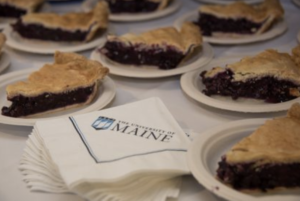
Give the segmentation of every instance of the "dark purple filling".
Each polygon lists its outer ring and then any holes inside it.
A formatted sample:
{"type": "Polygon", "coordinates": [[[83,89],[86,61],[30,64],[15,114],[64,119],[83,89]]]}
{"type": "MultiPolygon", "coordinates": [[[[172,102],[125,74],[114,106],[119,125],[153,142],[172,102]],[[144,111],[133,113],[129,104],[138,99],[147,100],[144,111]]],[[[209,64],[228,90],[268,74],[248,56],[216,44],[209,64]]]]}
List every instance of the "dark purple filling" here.
{"type": "Polygon", "coordinates": [[[4,17],[17,18],[21,17],[22,15],[26,14],[26,10],[25,10],[15,7],[5,4],[0,4],[0,17],[4,17]]]}
{"type": "Polygon", "coordinates": [[[263,25],[261,24],[252,22],[244,18],[236,19],[232,19],[228,18],[224,19],[215,17],[213,15],[205,14],[199,14],[199,19],[194,23],[197,25],[201,28],[202,34],[205,36],[211,36],[213,32],[233,33],[242,34],[253,34],[263,25]]]}
{"type": "Polygon", "coordinates": [[[250,79],[245,82],[233,82],[233,73],[229,69],[224,72],[220,73],[210,79],[205,77],[206,70],[199,75],[202,77],[202,81],[206,88],[203,93],[208,96],[214,95],[231,96],[235,100],[241,97],[248,98],[260,99],[270,103],[276,103],[288,101],[296,98],[297,97],[290,94],[290,89],[298,89],[298,91],[300,87],[290,81],[284,80],[279,80],[273,77],[269,76],[264,77],[257,79],[250,79]]]}
{"type": "Polygon", "coordinates": [[[259,166],[255,167],[253,163],[243,163],[239,164],[231,165],[226,162],[226,157],[222,157],[222,159],[219,163],[219,166],[217,170],[217,177],[234,188],[237,189],[259,189],[262,191],[266,191],[269,189],[273,189],[277,187],[286,187],[291,188],[296,187],[300,187],[300,163],[282,164],[266,164],[259,166]]]}
{"type": "Polygon", "coordinates": [[[13,97],[13,98],[8,100],[13,102],[10,107],[3,106],[2,111],[2,115],[7,116],[13,117],[17,117],[26,116],[51,110],[68,106],[72,105],[86,102],[90,96],[93,92],[94,86],[89,87],[81,88],[63,93],[58,94],[50,93],[46,93],[33,97],[26,97],[21,95],[13,97]]]}
{"type": "Polygon", "coordinates": [[[153,46],[147,49],[141,47],[141,45],[126,46],[121,43],[117,42],[107,42],[104,47],[100,49],[101,53],[102,53],[112,60],[122,64],[143,65],[150,65],[157,66],[161,69],[166,70],[176,68],[180,62],[181,62],[185,55],[180,52],[178,52],[175,48],[171,46],[167,46],[165,50],[158,46],[153,46]]]}
{"type": "Polygon", "coordinates": [[[46,28],[44,26],[37,24],[27,24],[29,25],[24,24],[21,20],[18,20],[14,25],[13,23],[12,28],[23,37],[25,38],[32,39],[36,39],[50,41],[62,42],[63,41],[67,42],[78,41],[85,41],[86,38],[89,31],[85,31],[77,30],[73,32],[63,30],[59,28],[56,29],[46,28]]]}
{"type": "Polygon", "coordinates": [[[108,3],[111,13],[134,13],[147,12],[151,12],[157,10],[159,3],[146,0],[133,0],[129,1],[119,0],[106,0],[108,3]]]}

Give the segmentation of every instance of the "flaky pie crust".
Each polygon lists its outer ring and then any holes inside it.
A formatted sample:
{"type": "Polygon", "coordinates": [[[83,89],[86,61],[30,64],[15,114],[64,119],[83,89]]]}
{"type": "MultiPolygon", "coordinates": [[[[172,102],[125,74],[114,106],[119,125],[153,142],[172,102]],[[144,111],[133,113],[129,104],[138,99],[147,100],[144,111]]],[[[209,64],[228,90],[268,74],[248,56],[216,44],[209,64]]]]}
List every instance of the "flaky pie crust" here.
{"type": "Polygon", "coordinates": [[[28,80],[15,83],[7,86],[6,90],[8,99],[18,95],[21,95],[29,97],[36,96],[47,92],[50,93],[61,93],[73,90],[77,88],[93,86],[93,85],[98,83],[101,80],[108,74],[109,70],[100,63],[96,61],[89,60],[82,56],[74,53],[68,53],[56,52],[54,58],[55,56],[55,62],[52,64],[46,64],[40,69],[36,71],[29,75],[28,80]]]}
{"type": "Polygon", "coordinates": [[[95,7],[94,9],[89,12],[85,13],[84,12],[78,13],[67,13],[62,15],[54,13],[33,13],[24,15],[21,19],[24,24],[39,24],[47,28],[57,29],[57,28],[68,31],[73,32],[77,30],[85,31],[89,31],[89,35],[87,36],[86,41],[90,40],[95,34],[98,29],[106,29],[108,25],[108,18],[109,12],[107,4],[105,1],[100,1],[95,7]]]}
{"type": "Polygon", "coordinates": [[[173,27],[165,27],[152,30],[139,34],[130,33],[120,36],[108,35],[108,41],[113,41],[120,42],[127,46],[136,45],[141,45],[145,48],[155,46],[157,45],[163,48],[169,46],[173,46],[179,51],[185,54],[189,52],[193,49],[202,45],[202,36],[200,31],[198,27],[190,22],[185,22],[182,26],[180,31],[173,27]]]}
{"type": "Polygon", "coordinates": [[[0,53],[1,55],[1,51],[5,43],[6,39],[5,35],[2,33],[0,33],[0,53]]]}
{"type": "Polygon", "coordinates": [[[266,50],[252,57],[248,56],[235,63],[230,64],[226,65],[226,68],[216,67],[211,70],[205,74],[205,77],[214,77],[217,73],[223,72],[227,69],[229,69],[234,73],[233,77],[233,81],[241,81],[243,82],[249,79],[270,76],[277,78],[280,80],[290,80],[296,84],[300,85],[300,44],[296,47],[292,49],[292,56],[287,53],[281,53],[277,51],[272,49],[266,50]]]}
{"type": "Polygon", "coordinates": [[[230,151],[226,155],[226,160],[229,164],[244,163],[254,162],[257,165],[268,163],[300,163],[300,104],[296,103],[291,106],[288,112],[286,117],[276,118],[271,120],[267,120],[266,122],[250,135],[232,147],[230,151]]]}
{"type": "Polygon", "coordinates": [[[15,7],[23,9],[27,11],[27,12],[31,12],[33,11],[40,5],[45,1],[43,0],[0,0],[0,4],[5,4],[15,7]]]}

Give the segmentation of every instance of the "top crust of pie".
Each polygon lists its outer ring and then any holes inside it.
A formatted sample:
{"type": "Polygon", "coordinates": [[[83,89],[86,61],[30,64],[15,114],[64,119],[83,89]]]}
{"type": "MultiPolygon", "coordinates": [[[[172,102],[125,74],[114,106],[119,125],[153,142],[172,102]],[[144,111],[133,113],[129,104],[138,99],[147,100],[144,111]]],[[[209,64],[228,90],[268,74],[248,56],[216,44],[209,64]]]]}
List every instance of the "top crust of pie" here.
{"type": "Polygon", "coordinates": [[[256,131],[232,147],[230,151],[226,155],[226,161],[229,163],[246,163],[253,162],[257,165],[268,163],[300,163],[300,104],[295,102],[289,110],[286,117],[276,118],[272,120],[267,120],[264,125],[260,126],[256,131]]]}
{"type": "Polygon", "coordinates": [[[257,23],[261,23],[267,20],[273,19],[272,20],[272,21],[275,19],[279,19],[283,17],[284,13],[284,11],[279,1],[277,0],[266,0],[260,4],[256,5],[249,5],[242,1],[238,1],[234,3],[227,5],[204,5],[199,8],[201,14],[202,13],[209,14],[222,18],[235,18],[233,19],[241,18],[245,18],[249,20],[257,23]]]}
{"type": "Polygon", "coordinates": [[[35,96],[46,92],[53,93],[61,93],[73,90],[80,87],[86,87],[91,86],[96,83],[102,79],[108,74],[109,70],[101,65],[103,64],[96,61],[89,60],[82,56],[74,53],[68,53],[56,52],[54,58],[55,56],[55,62],[52,64],[46,64],[40,69],[30,74],[27,81],[21,81],[7,86],[6,90],[8,98],[10,98],[18,95],[31,96],[35,96]]]}
{"type": "Polygon", "coordinates": [[[0,54],[3,46],[4,46],[6,39],[5,35],[2,33],[0,33],[0,54]]]}
{"type": "Polygon", "coordinates": [[[267,76],[271,76],[279,79],[290,80],[296,84],[300,84],[300,45],[292,49],[292,55],[285,53],[280,53],[275,50],[267,50],[256,55],[252,57],[245,57],[238,62],[226,65],[226,68],[216,67],[211,70],[205,74],[205,77],[212,77],[221,72],[226,71],[224,70],[229,69],[234,73],[233,77],[233,81],[245,81],[252,78],[257,78],[267,76]]]}
{"type": "Polygon", "coordinates": [[[148,31],[140,34],[136,34],[130,33],[120,36],[108,35],[108,41],[114,41],[121,42],[125,45],[143,45],[146,47],[156,46],[157,45],[161,47],[165,47],[170,46],[175,47],[179,51],[185,53],[189,52],[192,49],[198,47],[202,45],[202,36],[201,32],[197,26],[189,22],[187,22],[182,25],[180,32],[174,27],[168,27],[160,28],[148,31]]]}
{"type": "Polygon", "coordinates": [[[94,9],[89,12],[85,13],[84,12],[80,13],[68,13],[60,15],[55,13],[33,13],[22,16],[22,22],[25,24],[39,24],[46,27],[51,28],[59,28],[65,30],[74,31],[78,30],[87,31],[91,28],[90,32],[96,29],[101,28],[106,29],[108,25],[108,17],[109,13],[107,3],[101,0],[95,7],[94,9]]]}
{"type": "Polygon", "coordinates": [[[45,1],[43,0],[0,0],[0,4],[5,4],[20,8],[26,10],[30,12],[33,10],[36,10],[34,9],[45,1]]]}

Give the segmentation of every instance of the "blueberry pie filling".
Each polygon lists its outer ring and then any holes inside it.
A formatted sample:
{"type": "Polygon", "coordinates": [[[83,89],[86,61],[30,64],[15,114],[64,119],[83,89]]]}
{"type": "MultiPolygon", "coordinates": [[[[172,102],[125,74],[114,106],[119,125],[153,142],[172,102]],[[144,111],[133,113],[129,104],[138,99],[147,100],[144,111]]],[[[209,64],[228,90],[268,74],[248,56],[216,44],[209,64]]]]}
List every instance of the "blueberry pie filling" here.
{"type": "Polygon", "coordinates": [[[188,22],[183,24],[180,31],[178,31],[173,27],[169,27],[161,28],[145,32],[139,35],[131,34],[127,34],[120,36],[109,35],[106,43],[99,51],[109,59],[120,64],[142,66],[140,65],[154,66],[166,70],[176,68],[186,57],[199,49],[202,44],[202,36],[198,28],[193,24],[188,22]]]}
{"type": "Polygon", "coordinates": [[[100,1],[93,10],[87,13],[68,13],[61,15],[53,13],[36,13],[28,14],[19,19],[17,22],[11,25],[14,31],[24,38],[58,42],[86,42],[91,40],[97,34],[102,34],[106,30],[108,23],[108,8],[106,2],[100,1]]]}
{"type": "Polygon", "coordinates": [[[212,36],[214,32],[225,33],[234,33],[244,35],[254,34],[262,27],[263,23],[257,23],[250,21],[245,18],[234,19],[230,18],[219,18],[209,14],[200,14],[198,21],[194,23],[200,27],[201,27],[202,34],[205,36],[212,36]]]}
{"type": "Polygon", "coordinates": [[[204,5],[199,8],[199,15],[198,20],[193,23],[199,26],[204,36],[215,36],[219,37],[226,36],[242,36],[249,35],[260,34],[266,31],[275,23],[283,17],[284,11],[279,1],[277,0],[266,0],[260,4],[256,5],[249,5],[242,1],[239,1],[231,4],[225,5],[204,5]]]}
{"type": "MultiPolygon", "coordinates": [[[[72,41],[84,42],[89,34],[92,27],[87,30],[81,30],[79,29],[74,31],[70,31],[65,29],[59,28],[48,28],[40,24],[25,24],[20,20],[19,20],[14,24],[12,25],[13,29],[21,36],[28,39],[35,39],[48,41],[63,42],[74,42],[72,41]]],[[[98,32],[104,32],[104,28],[103,30],[99,29],[98,32]]]]}
{"type": "Polygon", "coordinates": [[[236,144],[224,155],[220,159],[216,173],[216,177],[222,182],[238,190],[252,190],[247,192],[257,191],[266,192],[272,190],[284,190],[288,188],[294,189],[300,187],[300,103],[294,103],[289,110],[287,116],[272,119],[265,121],[263,125],[259,126],[255,131],[248,136],[244,138],[236,144]]]}
{"type": "Polygon", "coordinates": [[[136,65],[146,65],[157,66],[161,69],[167,70],[176,68],[183,59],[185,55],[174,47],[170,46],[162,47],[156,46],[154,45],[149,47],[143,48],[143,44],[136,44],[131,46],[127,46],[122,43],[118,42],[111,41],[106,43],[102,52],[107,57],[112,60],[122,64],[131,65],[129,64],[136,65]]]}
{"type": "Polygon", "coordinates": [[[7,0],[0,0],[0,17],[3,18],[19,18],[24,15],[28,13],[33,12],[39,9],[39,8],[42,4],[45,1],[41,0],[13,0],[15,1],[7,0]]]}
{"type": "Polygon", "coordinates": [[[235,63],[227,64],[225,68],[219,67],[215,67],[208,71],[203,71],[200,75],[205,88],[202,92],[208,96],[218,95],[225,96],[229,96],[235,100],[239,98],[250,98],[262,100],[271,103],[276,103],[285,102],[300,97],[300,67],[298,61],[300,54],[300,46],[293,48],[292,55],[285,53],[280,53],[275,50],[267,50],[252,57],[246,57],[235,63]]]}
{"type": "Polygon", "coordinates": [[[226,157],[223,157],[219,163],[219,167],[217,170],[217,176],[220,180],[230,184],[233,188],[238,190],[245,189],[258,189],[265,192],[269,189],[273,189],[277,187],[284,187],[291,188],[300,187],[300,163],[278,164],[266,164],[256,167],[254,162],[249,163],[231,164],[226,161],[226,157]]]}
{"type": "Polygon", "coordinates": [[[155,11],[163,8],[166,6],[167,6],[169,0],[154,1],[148,0],[117,0],[119,1],[111,0],[106,0],[109,6],[110,12],[114,14],[129,13],[146,13],[155,11]]]}
{"type": "Polygon", "coordinates": [[[279,80],[271,76],[260,77],[258,78],[254,78],[244,81],[233,81],[233,75],[234,73],[230,70],[225,70],[225,72],[220,73],[211,78],[205,78],[205,71],[201,75],[203,84],[205,85],[206,89],[203,90],[203,93],[208,96],[216,95],[227,96],[231,96],[232,99],[235,100],[239,98],[247,98],[260,99],[270,103],[276,103],[288,101],[296,98],[300,95],[291,93],[292,90],[300,91],[300,86],[290,81],[286,80],[279,80]]]}
{"type": "Polygon", "coordinates": [[[42,94],[36,96],[30,97],[22,95],[15,96],[7,99],[13,103],[8,107],[4,106],[2,109],[2,115],[6,116],[15,117],[19,117],[31,115],[57,109],[66,107],[78,104],[85,103],[95,91],[95,84],[94,86],[78,88],[72,91],[68,91],[61,93],[52,93],[46,92],[42,94]]]}
{"type": "Polygon", "coordinates": [[[40,69],[31,73],[26,81],[22,81],[11,84],[6,87],[7,100],[11,101],[11,106],[2,106],[2,115],[13,117],[23,117],[35,115],[39,115],[43,113],[48,113],[86,105],[90,103],[98,93],[100,82],[108,73],[108,69],[102,66],[99,62],[88,60],[84,57],[80,55],[72,53],[67,53],[55,52],[55,62],[52,64],[46,64],[40,69]]]}

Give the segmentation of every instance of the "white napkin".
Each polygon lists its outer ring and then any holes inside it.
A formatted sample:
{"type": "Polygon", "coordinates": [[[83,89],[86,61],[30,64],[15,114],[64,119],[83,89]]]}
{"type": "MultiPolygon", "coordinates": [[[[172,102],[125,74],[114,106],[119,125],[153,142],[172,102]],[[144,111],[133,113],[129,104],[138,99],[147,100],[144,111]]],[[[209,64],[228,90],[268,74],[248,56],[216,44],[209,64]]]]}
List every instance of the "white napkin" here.
{"type": "Polygon", "coordinates": [[[89,200],[126,200],[130,201],[165,200],[169,197],[176,198],[179,193],[181,176],[190,173],[186,160],[186,151],[190,141],[184,132],[179,126],[165,106],[157,97],[117,107],[82,115],[77,115],[72,117],[39,121],[35,124],[33,131],[28,140],[20,166],[20,169],[24,175],[24,179],[32,190],[37,190],[58,193],[73,192],[89,200]]]}

